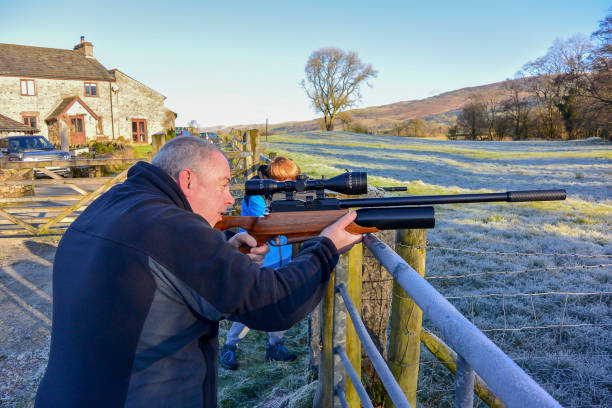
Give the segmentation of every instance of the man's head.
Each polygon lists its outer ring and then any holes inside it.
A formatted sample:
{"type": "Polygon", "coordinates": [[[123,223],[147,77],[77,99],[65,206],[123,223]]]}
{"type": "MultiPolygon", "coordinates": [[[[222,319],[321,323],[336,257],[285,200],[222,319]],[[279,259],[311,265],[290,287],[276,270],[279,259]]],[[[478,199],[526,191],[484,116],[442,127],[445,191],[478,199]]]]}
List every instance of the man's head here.
{"type": "Polygon", "coordinates": [[[199,138],[188,136],[182,136],[173,139],[164,145],[152,160],[151,164],[163,170],[175,180],[185,195],[193,211],[203,217],[213,227],[221,218],[227,207],[233,204],[234,200],[230,193],[230,170],[227,160],[221,151],[211,143],[199,138]]]}
{"type": "Polygon", "coordinates": [[[268,167],[268,175],[273,179],[277,181],[282,181],[295,180],[297,175],[300,174],[300,168],[292,160],[285,157],[276,157],[268,167]]]}

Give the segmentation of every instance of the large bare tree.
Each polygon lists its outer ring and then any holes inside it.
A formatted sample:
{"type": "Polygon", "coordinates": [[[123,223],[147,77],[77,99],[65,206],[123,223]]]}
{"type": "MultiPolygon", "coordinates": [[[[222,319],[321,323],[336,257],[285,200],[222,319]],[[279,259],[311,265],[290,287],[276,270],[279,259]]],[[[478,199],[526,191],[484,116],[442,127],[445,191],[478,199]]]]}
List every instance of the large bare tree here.
{"type": "Polygon", "coordinates": [[[362,63],[355,51],[346,52],[337,48],[323,48],[313,52],[306,63],[305,71],[306,77],[301,84],[316,111],[320,111],[323,115],[324,127],[328,132],[334,129],[334,120],[338,113],[355,105],[361,98],[360,87],[370,78],[376,77],[377,71],[369,64],[362,63]]]}

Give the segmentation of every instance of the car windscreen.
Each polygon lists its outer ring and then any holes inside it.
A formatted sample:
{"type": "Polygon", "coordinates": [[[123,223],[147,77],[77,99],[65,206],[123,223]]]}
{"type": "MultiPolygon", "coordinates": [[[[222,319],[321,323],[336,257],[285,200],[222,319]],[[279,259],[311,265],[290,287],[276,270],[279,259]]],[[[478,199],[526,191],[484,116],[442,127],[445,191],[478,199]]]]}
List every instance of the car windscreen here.
{"type": "Polygon", "coordinates": [[[53,150],[54,148],[44,137],[40,136],[31,136],[33,137],[15,138],[10,138],[8,141],[9,148],[9,152],[22,152],[26,151],[47,150],[53,150]]]}

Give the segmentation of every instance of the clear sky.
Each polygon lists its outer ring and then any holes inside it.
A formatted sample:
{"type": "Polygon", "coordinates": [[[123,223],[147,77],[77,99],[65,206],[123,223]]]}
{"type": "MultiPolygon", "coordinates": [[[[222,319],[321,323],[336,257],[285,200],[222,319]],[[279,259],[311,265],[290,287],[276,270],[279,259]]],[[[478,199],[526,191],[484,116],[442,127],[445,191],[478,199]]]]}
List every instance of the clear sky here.
{"type": "Polygon", "coordinates": [[[0,42],[16,44],[69,49],[78,43],[81,35],[94,44],[94,56],[108,69],[117,68],[166,96],[166,106],[178,113],[177,126],[195,118],[201,126],[232,125],[297,120],[307,120],[317,117],[299,84],[304,77],[304,66],[310,54],[317,49],[330,46],[356,51],[364,62],[371,63],[379,73],[371,88],[365,87],[360,108],[428,97],[446,91],[500,81],[512,76],[527,62],[545,54],[556,37],[566,38],[579,33],[589,36],[612,7],[610,0],[416,1],[317,1],[164,1],[116,0],[96,1],[0,0],[0,42]]]}

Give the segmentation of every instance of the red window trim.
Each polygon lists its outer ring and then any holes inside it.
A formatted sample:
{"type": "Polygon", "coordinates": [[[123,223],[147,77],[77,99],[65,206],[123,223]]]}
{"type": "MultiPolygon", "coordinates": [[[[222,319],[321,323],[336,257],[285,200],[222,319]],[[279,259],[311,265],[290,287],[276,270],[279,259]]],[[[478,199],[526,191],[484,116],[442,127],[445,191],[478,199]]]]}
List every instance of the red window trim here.
{"type": "MultiPolygon", "coordinates": [[[[28,118],[35,118],[36,124],[35,128],[41,129],[39,127],[40,124],[39,119],[39,113],[37,112],[22,112],[21,115],[22,119],[22,123],[26,124],[25,119],[28,118]]],[[[32,126],[28,123],[27,125],[30,126],[32,126]]]]}
{"type": "Polygon", "coordinates": [[[132,139],[132,143],[148,143],[148,126],[147,121],[148,120],[144,119],[133,118],[132,120],[131,118],[131,122],[132,130],[131,128],[132,139]],[[144,122],[144,132],[140,132],[138,129],[139,129],[139,124],[140,122],[144,122]],[[133,123],[135,122],[137,123],[137,131],[135,134],[133,131],[133,123]],[[145,140],[141,141],[139,135],[144,134],[145,140]],[[133,140],[135,135],[136,135],[137,140],[133,140]]]}
{"type": "MultiPolygon", "coordinates": [[[[99,89],[100,89],[97,82],[89,81],[85,81],[83,87],[84,85],[84,96],[87,97],[99,97],[99,89]],[[95,85],[96,89],[96,95],[87,94],[86,89],[87,84],[94,85],[95,85]]],[[[90,88],[91,90],[91,87],[90,88]]]]}
{"type": "Polygon", "coordinates": [[[36,81],[35,79],[27,78],[22,78],[24,79],[20,79],[19,91],[21,96],[37,96],[37,88],[36,81]],[[22,88],[23,90],[22,83],[26,81],[32,81],[34,85],[34,94],[27,94],[22,93],[22,88]]]}

